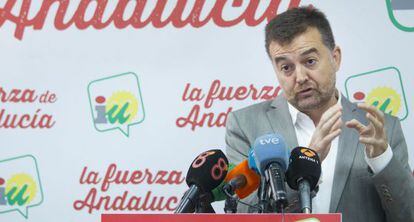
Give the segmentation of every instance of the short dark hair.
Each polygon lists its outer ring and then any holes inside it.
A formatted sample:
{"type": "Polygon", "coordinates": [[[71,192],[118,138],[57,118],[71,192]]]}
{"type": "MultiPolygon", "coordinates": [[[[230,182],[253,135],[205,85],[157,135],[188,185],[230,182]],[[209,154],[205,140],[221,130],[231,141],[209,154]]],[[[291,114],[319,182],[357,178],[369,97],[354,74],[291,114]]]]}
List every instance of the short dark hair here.
{"type": "Polygon", "coordinates": [[[305,7],[292,8],[278,15],[274,18],[266,25],[265,32],[265,43],[266,51],[270,57],[269,46],[273,40],[274,41],[282,45],[290,43],[293,39],[299,35],[304,33],[309,27],[317,28],[321,35],[324,45],[333,50],[335,46],[335,42],[334,38],[329,22],[326,17],[324,13],[315,8],[309,6],[305,7]]]}

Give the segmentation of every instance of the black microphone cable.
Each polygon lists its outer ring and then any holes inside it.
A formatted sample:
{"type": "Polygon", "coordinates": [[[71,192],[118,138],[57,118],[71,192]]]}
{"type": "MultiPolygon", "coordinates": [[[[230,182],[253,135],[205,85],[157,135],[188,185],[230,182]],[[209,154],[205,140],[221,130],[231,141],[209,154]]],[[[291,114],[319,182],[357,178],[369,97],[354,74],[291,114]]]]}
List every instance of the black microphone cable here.
{"type": "Polygon", "coordinates": [[[223,191],[228,198],[233,199],[238,203],[242,204],[249,207],[254,208],[260,211],[263,210],[257,205],[253,205],[246,203],[242,201],[238,198],[233,197],[233,195],[232,195],[225,189],[223,189],[223,191]]]}

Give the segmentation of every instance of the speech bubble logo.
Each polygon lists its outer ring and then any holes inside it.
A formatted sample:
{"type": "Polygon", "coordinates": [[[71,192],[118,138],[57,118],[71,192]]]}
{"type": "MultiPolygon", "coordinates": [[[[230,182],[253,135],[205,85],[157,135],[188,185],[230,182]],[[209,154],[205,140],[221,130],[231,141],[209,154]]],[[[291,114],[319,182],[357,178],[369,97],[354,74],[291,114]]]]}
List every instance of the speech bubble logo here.
{"type": "Polygon", "coordinates": [[[43,193],[36,159],[30,155],[21,156],[0,161],[0,213],[6,213],[14,211],[18,211],[23,217],[28,218],[28,210],[32,207],[39,206],[43,201],[43,193]]]}
{"type": "Polygon", "coordinates": [[[141,91],[138,76],[134,73],[130,72],[125,74],[116,75],[92,81],[88,86],[88,93],[94,126],[97,131],[104,132],[112,130],[120,130],[125,136],[129,137],[129,127],[141,123],[145,118],[145,114],[141,91]]]}
{"type": "Polygon", "coordinates": [[[389,67],[381,69],[351,76],[345,81],[345,86],[347,98],[352,102],[362,103],[363,102],[376,106],[377,108],[385,113],[398,117],[401,121],[407,118],[408,114],[408,107],[400,71],[394,67],[389,67]]]}
{"type": "Polygon", "coordinates": [[[386,4],[389,17],[394,26],[403,31],[408,32],[414,32],[414,1],[408,0],[386,0],[386,4]]]}

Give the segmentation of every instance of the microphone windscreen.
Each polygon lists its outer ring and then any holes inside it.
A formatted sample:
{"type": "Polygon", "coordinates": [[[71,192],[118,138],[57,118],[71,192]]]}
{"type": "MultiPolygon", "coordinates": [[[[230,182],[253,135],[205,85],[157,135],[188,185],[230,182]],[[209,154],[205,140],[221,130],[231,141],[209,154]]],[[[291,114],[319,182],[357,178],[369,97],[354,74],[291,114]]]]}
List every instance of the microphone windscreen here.
{"type": "MultiPolygon", "coordinates": [[[[213,202],[220,201],[222,201],[226,199],[227,197],[223,191],[223,188],[226,183],[226,179],[225,179],[222,183],[211,191],[213,198],[213,202]]],[[[228,172],[226,178],[227,178],[229,176],[229,172],[234,169],[235,165],[232,163],[229,164],[228,172]]]]}
{"type": "Polygon", "coordinates": [[[278,163],[284,172],[287,168],[289,155],[286,146],[286,144],[282,136],[278,134],[267,134],[257,138],[252,149],[251,155],[255,163],[250,165],[256,167],[252,169],[264,176],[264,172],[271,163],[278,163]]]}
{"type": "Polygon", "coordinates": [[[291,155],[289,161],[289,166],[288,170],[286,174],[287,182],[290,187],[295,190],[298,190],[298,182],[301,178],[305,179],[309,182],[311,190],[314,190],[319,180],[321,173],[321,165],[319,157],[317,153],[311,149],[304,147],[297,147],[291,151],[291,155]]]}
{"type": "Polygon", "coordinates": [[[228,169],[228,161],[226,157],[222,151],[218,149],[215,149],[204,152],[194,159],[188,171],[186,178],[186,182],[188,186],[195,185],[200,188],[202,192],[208,192],[212,191],[215,187],[219,186],[226,176],[228,169]]]}
{"type": "Polygon", "coordinates": [[[246,180],[246,184],[242,187],[238,189],[235,190],[235,192],[239,198],[243,199],[244,198],[248,196],[255,191],[258,187],[260,183],[260,176],[250,169],[248,164],[248,160],[246,159],[239,164],[232,170],[230,171],[225,179],[226,182],[228,182],[232,179],[240,175],[244,176],[246,180]]]}

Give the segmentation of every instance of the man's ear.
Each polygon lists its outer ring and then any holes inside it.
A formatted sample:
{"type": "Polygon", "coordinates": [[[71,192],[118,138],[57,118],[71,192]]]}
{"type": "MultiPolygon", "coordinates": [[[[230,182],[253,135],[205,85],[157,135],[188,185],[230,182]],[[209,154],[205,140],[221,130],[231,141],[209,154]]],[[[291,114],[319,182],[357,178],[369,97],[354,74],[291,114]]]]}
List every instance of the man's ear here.
{"type": "Polygon", "coordinates": [[[335,47],[332,52],[333,59],[335,71],[338,71],[340,67],[341,63],[341,48],[339,46],[335,46],[335,47]]]}

